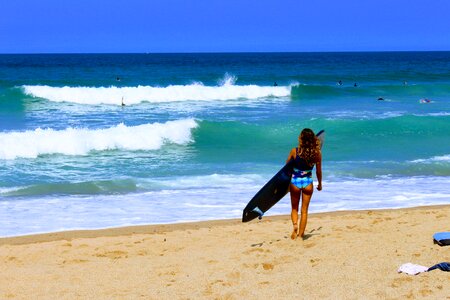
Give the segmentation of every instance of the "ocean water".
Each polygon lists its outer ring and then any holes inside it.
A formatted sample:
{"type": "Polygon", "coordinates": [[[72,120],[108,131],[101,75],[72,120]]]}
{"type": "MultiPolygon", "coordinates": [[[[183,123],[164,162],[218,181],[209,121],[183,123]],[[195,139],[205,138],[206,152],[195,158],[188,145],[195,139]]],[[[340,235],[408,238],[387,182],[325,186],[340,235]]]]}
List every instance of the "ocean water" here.
{"type": "MultiPolygon", "coordinates": [[[[298,134],[305,126],[317,131],[326,129],[326,138],[323,153],[323,191],[314,193],[310,207],[311,212],[357,209],[395,208],[450,203],[450,52],[385,52],[381,53],[251,53],[229,54],[124,54],[56,55],[0,55],[0,237],[74,229],[104,228],[128,225],[168,223],[241,217],[242,210],[250,199],[283,165],[291,148],[296,146],[298,134]]],[[[266,214],[270,215],[290,213],[290,197],[285,197],[266,214]]]]}

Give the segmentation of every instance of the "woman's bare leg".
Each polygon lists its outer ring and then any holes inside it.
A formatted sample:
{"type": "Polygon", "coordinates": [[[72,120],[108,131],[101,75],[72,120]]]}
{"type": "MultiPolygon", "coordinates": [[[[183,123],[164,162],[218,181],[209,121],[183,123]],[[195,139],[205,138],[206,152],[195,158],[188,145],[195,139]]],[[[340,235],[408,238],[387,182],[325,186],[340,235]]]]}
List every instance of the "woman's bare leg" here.
{"type": "Polygon", "coordinates": [[[314,187],[313,189],[313,184],[311,184],[306,187],[302,189],[302,202],[301,211],[300,226],[298,234],[301,237],[303,237],[307,222],[308,212],[309,203],[313,193],[314,187]]]}
{"type": "Polygon", "coordinates": [[[295,186],[291,184],[290,188],[291,206],[292,210],[291,211],[291,218],[293,225],[293,231],[291,235],[291,239],[295,239],[297,237],[298,233],[298,214],[299,202],[301,194],[301,190],[299,189],[295,186]]]}

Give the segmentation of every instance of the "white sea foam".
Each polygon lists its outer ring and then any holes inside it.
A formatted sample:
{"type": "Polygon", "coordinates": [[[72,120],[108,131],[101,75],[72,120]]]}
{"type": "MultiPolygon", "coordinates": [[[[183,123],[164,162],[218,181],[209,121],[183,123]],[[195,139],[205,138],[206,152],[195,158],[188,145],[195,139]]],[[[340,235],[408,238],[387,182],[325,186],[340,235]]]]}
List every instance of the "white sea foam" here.
{"type": "Polygon", "coordinates": [[[450,153],[449,155],[437,156],[432,157],[427,159],[419,159],[411,161],[413,163],[425,163],[442,162],[450,162],[450,153]]]}
{"type": "MultiPolygon", "coordinates": [[[[262,175],[258,174],[214,174],[205,176],[179,177],[171,180],[180,184],[174,190],[165,178],[162,184],[163,188],[141,193],[132,193],[124,195],[65,196],[28,198],[0,199],[0,237],[65,230],[88,229],[145,224],[157,224],[231,218],[241,218],[243,209],[248,202],[273,174],[262,175]],[[220,184],[222,177],[225,183],[220,184]]],[[[450,199],[449,177],[417,177],[397,178],[387,177],[378,179],[324,180],[322,192],[315,192],[310,207],[310,212],[391,208],[444,204],[448,204],[450,199]]],[[[274,206],[266,215],[289,214],[291,209],[289,196],[287,195],[274,206]]]]}
{"type": "Polygon", "coordinates": [[[25,187],[18,187],[2,188],[0,186],[0,195],[10,193],[8,192],[12,192],[20,190],[24,188],[27,188],[25,187]]]}
{"type": "Polygon", "coordinates": [[[368,120],[373,119],[389,119],[404,116],[407,112],[397,111],[392,111],[380,113],[379,112],[367,111],[342,110],[338,111],[333,111],[321,112],[327,120],[346,119],[368,120]]]}
{"type": "Polygon", "coordinates": [[[152,150],[159,149],[163,144],[168,143],[185,144],[191,142],[191,130],[199,125],[194,119],[182,119],[184,120],[169,121],[165,123],[158,123],[146,124],[135,126],[127,126],[122,123],[116,126],[104,129],[68,128],[64,130],[44,129],[38,128],[33,130],[18,132],[10,132],[0,133],[0,159],[14,159],[19,157],[28,158],[35,158],[41,154],[85,155],[90,151],[95,150],[99,151],[106,150],[120,149],[129,150],[152,150]]]}
{"type": "Polygon", "coordinates": [[[69,102],[94,105],[100,104],[121,105],[123,97],[124,104],[128,105],[137,104],[143,102],[157,103],[183,101],[218,101],[240,99],[256,99],[266,97],[284,97],[290,95],[290,87],[284,86],[234,85],[234,81],[233,77],[226,77],[219,86],[205,86],[201,83],[195,83],[188,85],[171,85],[166,87],[148,86],[126,87],[71,87],[67,86],[63,87],[55,87],[43,85],[26,85],[22,87],[25,94],[57,102],[69,102]]]}
{"type": "MultiPolygon", "coordinates": [[[[388,119],[405,116],[407,116],[410,114],[406,111],[385,111],[387,112],[369,111],[342,110],[338,111],[328,111],[322,114],[329,120],[341,119],[346,118],[365,120],[370,119],[388,119]]],[[[414,114],[411,115],[418,117],[439,117],[450,116],[450,113],[446,112],[435,112],[437,113],[414,114]]]]}
{"type": "Polygon", "coordinates": [[[450,116],[450,113],[448,112],[436,112],[434,113],[417,114],[412,114],[415,116],[420,116],[418,117],[426,116],[437,117],[450,116]]]}

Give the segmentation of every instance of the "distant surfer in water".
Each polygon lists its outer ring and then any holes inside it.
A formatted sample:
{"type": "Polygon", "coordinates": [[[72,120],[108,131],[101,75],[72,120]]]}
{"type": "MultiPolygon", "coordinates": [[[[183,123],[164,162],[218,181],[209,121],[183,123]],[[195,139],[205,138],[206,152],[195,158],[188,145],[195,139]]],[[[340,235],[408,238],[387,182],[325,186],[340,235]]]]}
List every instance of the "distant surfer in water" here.
{"type": "Polygon", "coordinates": [[[303,237],[307,222],[308,209],[313,190],[312,170],[316,165],[316,174],[318,182],[317,190],[322,191],[322,173],[321,164],[322,158],[320,145],[320,141],[311,129],[305,127],[302,131],[298,139],[299,143],[298,147],[292,149],[289,154],[287,161],[294,160],[294,167],[290,185],[291,207],[291,218],[293,225],[293,231],[291,235],[291,239],[296,239],[297,236],[303,237]],[[300,225],[299,227],[298,216],[300,197],[301,199],[301,212],[300,225]]]}
{"type": "Polygon", "coordinates": [[[125,105],[123,97],[122,96],[121,102],[121,106],[124,107],[125,105]]]}

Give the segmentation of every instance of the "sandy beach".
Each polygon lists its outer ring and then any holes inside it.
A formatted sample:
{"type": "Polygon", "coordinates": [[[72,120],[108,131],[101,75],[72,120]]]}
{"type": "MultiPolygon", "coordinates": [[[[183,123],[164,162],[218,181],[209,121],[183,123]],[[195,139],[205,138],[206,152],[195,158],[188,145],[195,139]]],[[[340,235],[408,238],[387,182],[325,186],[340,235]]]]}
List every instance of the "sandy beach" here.
{"type": "Polygon", "coordinates": [[[311,214],[304,239],[290,240],[291,226],[289,216],[266,217],[259,221],[243,223],[238,220],[226,220],[179,224],[142,226],[86,231],[74,231],[0,239],[0,299],[71,299],[75,298],[94,299],[255,299],[263,297],[279,299],[450,299],[450,273],[437,270],[413,276],[397,272],[398,267],[406,262],[427,266],[450,260],[450,248],[433,244],[432,236],[434,232],[450,230],[450,205],[403,209],[354,211],[311,214]]]}

